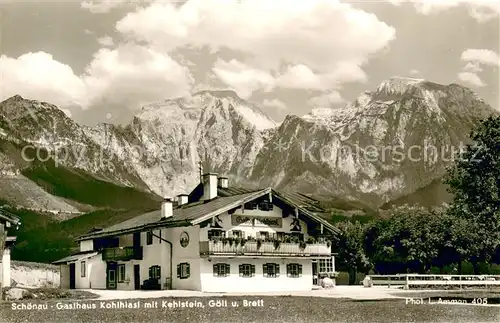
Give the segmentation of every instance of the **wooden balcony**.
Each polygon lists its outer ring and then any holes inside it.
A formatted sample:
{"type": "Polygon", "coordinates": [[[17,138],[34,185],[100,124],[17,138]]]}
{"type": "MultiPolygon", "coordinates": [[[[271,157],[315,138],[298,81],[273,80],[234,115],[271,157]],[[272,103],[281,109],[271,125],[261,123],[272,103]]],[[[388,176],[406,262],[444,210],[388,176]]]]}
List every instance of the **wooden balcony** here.
{"type": "Polygon", "coordinates": [[[200,256],[226,256],[230,257],[237,256],[264,256],[287,257],[324,257],[331,256],[331,248],[325,243],[319,243],[307,244],[301,247],[300,243],[285,243],[283,242],[276,246],[274,242],[261,242],[260,248],[257,241],[247,241],[244,245],[220,241],[200,241],[200,256]]]}
{"type": "Polygon", "coordinates": [[[119,261],[138,260],[142,260],[143,256],[143,251],[142,247],[137,247],[130,246],[126,247],[107,248],[103,249],[102,257],[103,261],[119,261]]]}

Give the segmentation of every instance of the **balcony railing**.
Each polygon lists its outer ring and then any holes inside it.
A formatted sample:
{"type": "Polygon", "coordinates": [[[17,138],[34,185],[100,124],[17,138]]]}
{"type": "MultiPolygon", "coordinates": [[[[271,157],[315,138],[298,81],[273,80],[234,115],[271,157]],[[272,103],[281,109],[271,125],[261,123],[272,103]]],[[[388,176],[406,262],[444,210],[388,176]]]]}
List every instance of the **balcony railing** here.
{"type": "Polygon", "coordinates": [[[135,260],[142,260],[143,256],[143,252],[142,247],[135,247],[129,246],[131,247],[125,247],[107,248],[103,249],[102,258],[105,261],[126,261],[134,259],[135,260]]]}
{"type": "Polygon", "coordinates": [[[277,244],[273,242],[268,242],[264,241],[259,244],[257,241],[248,241],[242,245],[240,244],[218,241],[200,241],[200,255],[204,256],[215,255],[226,255],[230,256],[245,255],[249,256],[254,255],[291,256],[303,257],[316,256],[331,256],[331,247],[326,243],[315,243],[303,245],[299,243],[284,243],[284,242],[277,244]]]}

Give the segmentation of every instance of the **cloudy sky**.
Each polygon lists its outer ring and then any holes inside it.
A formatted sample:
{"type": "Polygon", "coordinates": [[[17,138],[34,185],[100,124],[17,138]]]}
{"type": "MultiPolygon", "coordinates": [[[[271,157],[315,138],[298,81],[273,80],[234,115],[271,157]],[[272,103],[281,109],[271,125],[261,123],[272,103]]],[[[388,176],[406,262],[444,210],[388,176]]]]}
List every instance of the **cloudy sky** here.
{"type": "Polygon", "coordinates": [[[190,0],[186,1],[146,0],[78,1],[74,0],[46,1],[24,1],[0,0],[1,53],[0,62],[0,100],[18,94],[27,98],[48,101],[68,110],[78,121],[89,124],[102,121],[124,123],[143,105],[169,98],[183,96],[204,89],[233,88],[241,97],[261,104],[269,115],[278,121],[288,114],[304,115],[315,107],[343,108],[345,102],[355,99],[362,91],[375,89],[380,82],[393,76],[411,76],[445,84],[458,83],[477,91],[492,106],[499,107],[499,0],[378,1],[294,0],[190,0]]]}

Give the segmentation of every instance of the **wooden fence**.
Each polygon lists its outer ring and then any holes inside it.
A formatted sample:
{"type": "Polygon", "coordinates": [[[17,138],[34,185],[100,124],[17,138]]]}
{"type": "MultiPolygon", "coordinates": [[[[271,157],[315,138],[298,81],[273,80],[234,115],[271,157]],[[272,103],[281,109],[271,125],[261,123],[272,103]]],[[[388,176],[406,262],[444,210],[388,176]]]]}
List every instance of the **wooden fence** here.
{"type": "Polygon", "coordinates": [[[435,286],[456,286],[460,287],[471,286],[479,287],[500,286],[500,275],[443,275],[421,274],[398,274],[394,275],[368,275],[363,282],[364,287],[379,286],[386,286],[390,287],[397,286],[402,286],[407,289],[412,287],[435,286]]]}

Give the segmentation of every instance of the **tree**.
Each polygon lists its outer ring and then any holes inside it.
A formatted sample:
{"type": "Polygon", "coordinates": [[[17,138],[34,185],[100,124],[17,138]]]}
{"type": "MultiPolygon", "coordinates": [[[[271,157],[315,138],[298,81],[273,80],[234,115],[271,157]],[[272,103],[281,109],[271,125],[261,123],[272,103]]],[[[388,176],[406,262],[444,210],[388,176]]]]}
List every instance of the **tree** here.
{"type": "Polygon", "coordinates": [[[359,222],[343,221],[336,224],[337,227],[340,231],[339,239],[336,242],[336,248],[339,252],[338,258],[341,264],[347,268],[349,275],[349,285],[355,284],[357,272],[362,272],[367,273],[371,267],[369,260],[364,251],[364,246],[365,226],[359,222]]]}
{"type": "Polygon", "coordinates": [[[469,260],[473,265],[476,272],[478,271],[478,265],[480,261],[489,262],[498,249],[500,242],[500,116],[490,117],[479,124],[470,135],[472,143],[466,146],[456,162],[448,171],[445,181],[449,186],[449,190],[455,197],[447,213],[454,218],[453,229],[455,233],[454,239],[457,246],[457,254],[464,260],[469,260]]]}
{"type": "Polygon", "coordinates": [[[391,208],[387,217],[377,220],[367,231],[365,242],[366,251],[378,273],[391,274],[404,272],[425,273],[429,272],[432,265],[437,263],[441,252],[444,248],[444,235],[447,230],[442,218],[440,210],[428,210],[424,208],[403,206],[391,208]]]}

